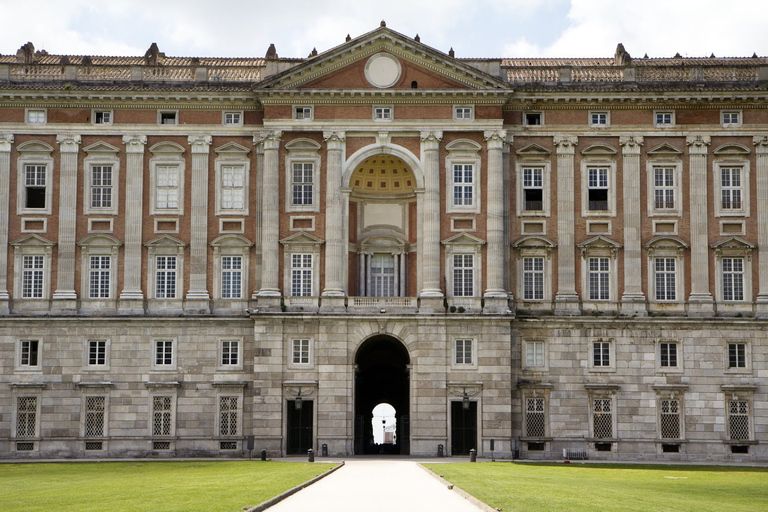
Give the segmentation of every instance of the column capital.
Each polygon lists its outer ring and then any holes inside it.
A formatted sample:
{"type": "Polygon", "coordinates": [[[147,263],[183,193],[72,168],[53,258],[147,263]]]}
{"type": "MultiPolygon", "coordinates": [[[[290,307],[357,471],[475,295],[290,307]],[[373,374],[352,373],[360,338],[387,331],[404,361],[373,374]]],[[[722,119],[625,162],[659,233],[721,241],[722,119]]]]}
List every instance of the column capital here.
{"type": "Polygon", "coordinates": [[[342,150],[344,145],[346,136],[344,131],[323,131],[323,138],[327,145],[327,150],[342,150]]]}
{"type": "Polygon", "coordinates": [[[623,154],[630,155],[639,155],[641,151],[641,147],[644,143],[644,137],[637,135],[632,135],[630,136],[624,136],[620,137],[619,141],[622,148],[623,154]]]}
{"type": "Polygon", "coordinates": [[[487,143],[488,149],[502,149],[505,142],[506,130],[489,130],[483,132],[484,139],[487,143]]]}
{"type": "Polygon", "coordinates": [[[282,132],[278,130],[279,131],[267,131],[261,132],[256,136],[254,138],[254,142],[263,144],[265,150],[278,150],[280,145],[282,132]],[[259,141],[256,140],[258,136],[259,141]]]}
{"type": "Polygon", "coordinates": [[[578,137],[574,136],[553,136],[553,142],[556,147],[557,154],[571,155],[575,154],[575,147],[578,143],[578,137]]]}
{"type": "Polygon", "coordinates": [[[436,130],[431,130],[429,131],[424,131],[420,132],[420,139],[422,144],[432,146],[425,149],[438,149],[439,144],[443,137],[443,132],[436,130]]]}
{"type": "Polygon", "coordinates": [[[697,135],[693,136],[686,136],[686,143],[689,147],[689,154],[695,154],[706,155],[708,151],[708,147],[711,143],[711,137],[707,135],[697,135]]]}
{"type": "Polygon", "coordinates": [[[192,135],[188,137],[188,142],[191,147],[192,154],[208,154],[210,150],[210,146],[212,142],[212,135],[192,135]]]}
{"type": "Polygon", "coordinates": [[[77,153],[79,150],[79,146],[81,142],[81,136],[76,134],[59,134],[56,139],[60,146],[60,151],[63,153],[77,153]]]}
{"type": "MultiPolygon", "coordinates": [[[[757,135],[753,137],[753,143],[755,146],[755,150],[757,154],[768,154],[768,135],[757,135]]],[[[0,142],[2,141],[2,137],[0,134],[0,142]]]]}
{"type": "Polygon", "coordinates": [[[123,135],[122,140],[123,143],[126,147],[126,153],[144,153],[144,148],[147,142],[147,136],[143,134],[126,134],[128,135],[123,135]]]}
{"type": "Polygon", "coordinates": [[[0,152],[11,152],[11,146],[14,141],[14,135],[11,133],[0,133],[0,152]]]}

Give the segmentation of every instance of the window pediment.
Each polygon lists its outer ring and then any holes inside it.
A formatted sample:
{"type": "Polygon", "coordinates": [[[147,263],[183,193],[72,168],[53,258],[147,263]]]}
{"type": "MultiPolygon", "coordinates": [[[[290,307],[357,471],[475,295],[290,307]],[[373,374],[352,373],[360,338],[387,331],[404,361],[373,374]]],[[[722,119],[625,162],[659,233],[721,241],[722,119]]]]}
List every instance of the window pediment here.
{"type": "Polygon", "coordinates": [[[287,246],[297,246],[304,245],[317,246],[322,245],[324,241],[310,234],[302,232],[303,233],[297,233],[281,240],[280,239],[280,243],[287,246]]]}
{"type": "Polygon", "coordinates": [[[445,147],[446,150],[453,155],[456,154],[464,154],[474,156],[482,149],[481,145],[474,141],[466,139],[459,139],[449,143],[445,147]]]}
{"type": "Polygon", "coordinates": [[[536,248],[543,248],[552,249],[556,247],[556,244],[549,239],[545,237],[537,236],[527,236],[519,239],[512,244],[512,247],[517,249],[536,248]]]}
{"type": "Polygon", "coordinates": [[[655,147],[646,153],[650,156],[669,156],[682,155],[683,152],[672,146],[666,143],[664,143],[655,147]]]}
{"type": "Polygon", "coordinates": [[[646,249],[686,249],[690,246],[681,239],[677,237],[665,236],[660,236],[652,239],[644,245],[646,249]]]}
{"type": "Polygon", "coordinates": [[[545,148],[537,144],[530,144],[516,151],[516,155],[519,157],[539,157],[543,158],[551,155],[551,152],[545,148]]]}
{"type": "Polygon", "coordinates": [[[466,233],[461,233],[442,241],[442,244],[448,246],[457,246],[461,245],[468,246],[477,246],[484,245],[486,242],[483,240],[473,236],[466,233]]]}
{"type": "Polygon", "coordinates": [[[218,237],[209,244],[213,247],[237,247],[241,248],[254,246],[252,242],[246,238],[240,235],[225,235],[218,237]]]}
{"type": "Polygon", "coordinates": [[[215,153],[221,156],[226,157],[244,157],[251,151],[246,147],[241,145],[234,142],[230,142],[219,147],[214,149],[215,153]]]}
{"type": "Polygon", "coordinates": [[[41,247],[46,247],[50,248],[57,244],[35,234],[32,234],[21,238],[9,244],[15,247],[25,246],[26,247],[32,247],[36,246],[41,247]]]}
{"type": "Polygon", "coordinates": [[[176,143],[165,141],[156,144],[149,148],[149,150],[153,155],[158,156],[180,156],[186,151],[184,147],[176,143]]]}
{"type": "Polygon", "coordinates": [[[100,141],[83,148],[83,151],[88,154],[115,154],[119,152],[119,148],[101,141],[100,141]]]}
{"type": "Polygon", "coordinates": [[[581,251],[582,257],[586,257],[589,254],[606,253],[610,253],[611,256],[616,257],[618,250],[622,248],[622,244],[602,236],[597,236],[577,245],[581,251]]]}
{"type": "Polygon", "coordinates": [[[581,154],[587,156],[602,156],[615,155],[618,153],[616,149],[604,144],[594,144],[587,147],[581,151],[581,154]]]}
{"type": "Polygon", "coordinates": [[[155,239],[145,243],[145,247],[185,247],[188,245],[177,238],[166,235],[164,235],[155,239]]]}
{"type": "Polygon", "coordinates": [[[710,246],[718,256],[723,254],[734,255],[745,255],[750,256],[752,251],[756,248],[756,246],[738,237],[730,237],[715,243],[710,246]]]}
{"type": "Polygon", "coordinates": [[[713,155],[724,156],[745,156],[750,154],[750,150],[746,147],[742,145],[729,143],[730,144],[725,144],[719,147],[713,151],[713,155]]]}
{"type": "Polygon", "coordinates": [[[91,248],[99,247],[110,248],[119,247],[123,245],[118,239],[109,235],[101,234],[93,234],[83,238],[77,245],[83,247],[93,247],[91,248]]]}
{"type": "Polygon", "coordinates": [[[29,153],[44,154],[49,155],[54,151],[53,147],[43,142],[39,141],[27,141],[17,146],[16,150],[20,153],[29,153]]]}
{"type": "Polygon", "coordinates": [[[321,149],[321,145],[317,142],[313,140],[305,138],[300,138],[289,142],[284,146],[288,151],[293,152],[305,152],[316,153],[321,149]]]}

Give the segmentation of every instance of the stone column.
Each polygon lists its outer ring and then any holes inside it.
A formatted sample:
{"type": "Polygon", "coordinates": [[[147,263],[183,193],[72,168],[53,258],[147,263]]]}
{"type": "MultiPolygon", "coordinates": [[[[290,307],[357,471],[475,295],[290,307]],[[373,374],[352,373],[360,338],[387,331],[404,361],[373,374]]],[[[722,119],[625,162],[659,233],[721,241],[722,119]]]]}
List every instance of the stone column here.
{"type": "Polygon", "coordinates": [[[60,312],[75,312],[77,307],[76,301],[77,297],[74,286],[75,276],[76,218],[78,155],[81,137],[73,134],[63,134],[56,136],[60,147],[59,192],[59,220],[57,270],[57,285],[52,297],[54,301],[60,301],[52,308],[60,312]]]}
{"type": "Polygon", "coordinates": [[[757,317],[768,317],[768,135],[760,135],[753,138],[756,155],[757,203],[756,213],[757,217],[759,274],[758,279],[759,289],[757,297],[757,317]]]}
{"type": "Polygon", "coordinates": [[[503,170],[502,174],[503,180],[503,225],[504,235],[503,239],[504,249],[504,265],[503,269],[504,277],[504,287],[509,293],[509,300],[513,300],[514,283],[512,281],[510,269],[511,225],[511,206],[510,193],[511,173],[510,148],[514,141],[514,136],[507,135],[502,154],[502,164],[503,170]]]}
{"type": "Polygon", "coordinates": [[[714,304],[709,285],[709,254],[707,186],[708,182],[707,163],[708,147],[711,141],[710,136],[688,136],[686,140],[689,150],[690,202],[691,258],[691,292],[689,298],[689,314],[696,315],[714,315],[714,304]]]}
{"type": "Polygon", "coordinates": [[[210,312],[209,294],[207,288],[208,210],[208,164],[210,147],[212,140],[212,135],[196,135],[187,137],[191,148],[191,158],[192,162],[191,177],[191,213],[190,258],[190,287],[186,297],[185,312],[189,313],[206,314],[210,312]]]}
{"type": "Polygon", "coordinates": [[[574,225],[575,205],[575,181],[574,177],[575,149],[579,139],[574,136],[554,136],[553,141],[556,147],[557,161],[557,213],[558,223],[557,227],[558,241],[558,288],[555,298],[555,312],[559,315],[575,315],[579,313],[579,298],[576,292],[575,285],[576,270],[574,225]]]}
{"type": "MultiPolygon", "coordinates": [[[[506,134],[505,130],[484,132],[484,138],[487,144],[487,201],[486,205],[487,221],[486,285],[484,295],[485,299],[505,299],[496,306],[506,309],[508,293],[505,288],[503,264],[505,260],[504,235],[503,149],[506,134]]],[[[490,301],[485,300],[487,308],[490,301]]]]}
{"type": "Polygon", "coordinates": [[[125,146],[126,158],[125,225],[123,287],[120,296],[119,310],[121,314],[138,314],[144,312],[141,278],[143,248],[142,243],[142,220],[144,211],[143,192],[143,163],[145,146],[147,142],[146,136],[141,134],[124,135],[122,141],[125,146]]]}
{"type": "Polygon", "coordinates": [[[278,152],[280,145],[281,131],[274,131],[261,133],[264,150],[263,187],[261,191],[262,205],[262,245],[261,288],[258,293],[258,297],[281,297],[279,284],[279,169],[278,152]]]}
{"type": "Polygon", "coordinates": [[[420,296],[426,298],[442,298],[443,294],[440,284],[440,217],[440,180],[439,147],[443,132],[437,131],[421,132],[421,148],[424,171],[424,182],[422,227],[423,239],[419,256],[422,272],[422,288],[420,296]]]}
{"type": "Polygon", "coordinates": [[[256,157],[256,185],[255,189],[257,192],[255,214],[254,253],[254,260],[257,266],[255,270],[255,285],[252,294],[252,299],[257,299],[258,293],[261,288],[262,246],[262,219],[263,211],[262,196],[263,192],[264,148],[263,142],[260,136],[256,135],[253,139],[256,157]]]}
{"type": "Polygon", "coordinates": [[[10,154],[14,140],[14,135],[10,133],[0,133],[0,315],[8,315],[10,311],[10,296],[8,290],[8,252],[9,232],[10,166],[10,154]]]}
{"type": "Polygon", "coordinates": [[[645,315],[647,311],[645,305],[646,299],[642,287],[641,216],[640,190],[641,180],[640,158],[643,141],[643,136],[625,136],[620,138],[623,156],[623,199],[624,221],[624,292],[621,299],[622,303],[621,308],[623,312],[645,315]]]}
{"type": "Polygon", "coordinates": [[[322,133],[327,146],[325,192],[326,199],[325,216],[325,284],[322,297],[342,297],[346,295],[345,288],[346,248],[344,242],[344,195],[341,190],[345,144],[345,132],[328,132],[322,133]]]}

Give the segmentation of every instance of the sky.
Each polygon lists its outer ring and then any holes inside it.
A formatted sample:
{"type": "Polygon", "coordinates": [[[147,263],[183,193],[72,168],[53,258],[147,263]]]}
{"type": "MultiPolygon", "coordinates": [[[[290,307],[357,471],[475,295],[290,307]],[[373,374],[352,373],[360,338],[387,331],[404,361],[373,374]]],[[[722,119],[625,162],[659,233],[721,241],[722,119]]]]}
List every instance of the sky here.
{"type": "Polygon", "coordinates": [[[445,53],[453,47],[456,57],[612,57],[619,42],[634,57],[710,56],[768,56],[768,7],[765,0],[384,0],[61,0],[0,0],[0,54],[13,54],[28,41],[52,54],[130,56],[143,55],[153,41],[168,56],[231,57],[263,57],[270,43],[274,43],[280,57],[304,58],[316,47],[319,53],[344,43],[347,33],[354,38],[377,28],[383,19],[391,29],[411,37],[419,34],[421,42],[445,53]]]}

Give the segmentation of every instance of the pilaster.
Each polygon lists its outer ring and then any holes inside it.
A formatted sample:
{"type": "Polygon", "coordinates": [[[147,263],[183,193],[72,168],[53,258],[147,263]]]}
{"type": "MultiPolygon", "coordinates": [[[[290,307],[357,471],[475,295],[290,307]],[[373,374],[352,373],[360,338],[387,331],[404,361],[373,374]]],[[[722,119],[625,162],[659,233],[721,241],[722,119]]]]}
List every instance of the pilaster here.
{"type": "Polygon", "coordinates": [[[714,303],[709,284],[709,240],[708,233],[707,164],[708,148],[712,139],[708,136],[688,136],[686,140],[689,150],[690,200],[691,258],[691,293],[689,297],[689,314],[705,316],[714,315],[714,303]]]}
{"type": "Polygon", "coordinates": [[[644,140],[643,136],[622,136],[620,140],[623,158],[623,199],[624,221],[624,292],[621,299],[621,310],[626,313],[643,315],[648,312],[645,305],[646,299],[642,289],[642,273],[638,270],[642,268],[641,232],[641,212],[640,191],[641,177],[640,160],[641,150],[644,140]]]}
{"type": "Polygon", "coordinates": [[[758,257],[759,265],[758,269],[759,275],[758,279],[759,287],[757,298],[757,317],[768,317],[768,249],[768,202],[768,134],[753,136],[753,142],[755,146],[756,160],[757,200],[757,210],[758,248],[759,248],[758,257]]]}
{"type": "Polygon", "coordinates": [[[503,174],[503,149],[505,142],[506,130],[484,132],[484,136],[487,146],[487,203],[486,207],[487,217],[487,223],[486,288],[484,295],[485,299],[508,299],[508,294],[505,289],[503,264],[505,260],[504,233],[503,174]]]}
{"type": "Polygon", "coordinates": [[[129,134],[123,136],[122,141],[125,146],[126,158],[125,225],[123,288],[120,295],[119,310],[120,314],[141,314],[144,310],[144,297],[141,286],[142,254],[142,222],[144,209],[143,200],[143,163],[145,147],[147,140],[146,134],[129,134]]]}
{"type": "Polygon", "coordinates": [[[261,288],[258,293],[258,297],[281,297],[281,292],[279,286],[279,187],[279,171],[278,152],[281,140],[281,131],[271,131],[260,134],[264,150],[263,185],[261,196],[263,206],[262,215],[262,251],[261,288]]]}
{"type": "Polygon", "coordinates": [[[190,247],[190,287],[186,297],[186,302],[184,308],[186,313],[205,314],[210,312],[210,298],[207,288],[207,261],[208,237],[207,232],[208,224],[208,163],[210,147],[212,140],[212,135],[196,135],[187,137],[191,148],[192,167],[191,172],[191,224],[190,247]]]}
{"type": "Polygon", "coordinates": [[[57,285],[52,297],[54,301],[53,309],[60,313],[75,313],[77,308],[77,295],[74,288],[75,276],[76,219],[77,183],[78,153],[81,140],[80,135],[72,134],[61,134],[56,137],[60,150],[59,189],[59,220],[57,267],[57,285]]]}
{"type": "Polygon", "coordinates": [[[555,312],[559,315],[579,315],[579,298],[575,289],[576,261],[575,255],[574,216],[575,198],[574,183],[575,149],[579,139],[574,136],[554,136],[553,141],[556,148],[557,162],[557,208],[558,222],[557,226],[558,242],[558,288],[555,298],[555,312]]]}
{"type": "Polygon", "coordinates": [[[426,131],[420,133],[422,159],[424,170],[424,192],[422,198],[423,207],[420,219],[422,225],[423,241],[420,248],[419,258],[422,269],[422,288],[420,296],[426,298],[442,298],[443,294],[440,284],[440,181],[439,148],[443,135],[441,131],[426,131]]]}
{"type": "MultiPolygon", "coordinates": [[[[261,287],[262,246],[262,225],[263,205],[260,197],[258,197],[256,203],[254,243],[254,260],[256,264],[255,279],[255,285],[251,298],[255,300],[261,287]]],[[[255,147],[256,161],[256,190],[261,192],[264,188],[263,186],[264,172],[264,146],[262,140],[259,136],[253,136],[253,142],[255,147]]]]}
{"type": "Polygon", "coordinates": [[[342,297],[346,295],[345,276],[346,262],[344,238],[344,227],[346,223],[344,217],[344,202],[347,196],[341,192],[342,183],[343,163],[345,144],[345,132],[330,131],[322,133],[327,146],[326,177],[325,192],[326,196],[325,225],[325,286],[322,293],[322,297],[342,297]]]}
{"type": "Polygon", "coordinates": [[[10,133],[0,133],[0,315],[8,315],[10,311],[10,298],[8,290],[8,255],[9,226],[10,176],[10,155],[14,139],[14,135],[10,133]]]}

